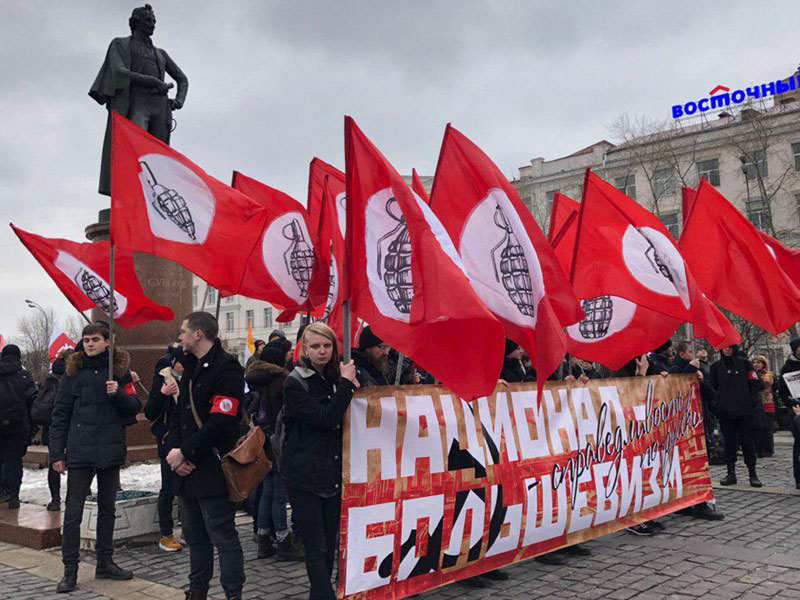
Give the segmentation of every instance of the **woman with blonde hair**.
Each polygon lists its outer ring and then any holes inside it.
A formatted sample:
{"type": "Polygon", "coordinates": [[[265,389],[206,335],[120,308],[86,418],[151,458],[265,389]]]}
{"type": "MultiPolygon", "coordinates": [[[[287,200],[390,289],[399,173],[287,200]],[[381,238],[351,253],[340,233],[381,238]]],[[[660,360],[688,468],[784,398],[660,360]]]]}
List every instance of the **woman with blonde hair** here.
{"type": "Polygon", "coordinates": [[[305,549],[307,574],[311,585],[310,599],[334,600],[336,596],[330,582],[332,575],[341,510],[342,422],[354,391],[358,386],[353,361],[340,365],[336,335],[327,325],[317,322],[306,327],[301,338],[302,356],[284,385],[284,409],[285,437],[282,454],[281,472],[285,480],[287,492],[292,509],[292,518],[299,526],[305,549]]]}

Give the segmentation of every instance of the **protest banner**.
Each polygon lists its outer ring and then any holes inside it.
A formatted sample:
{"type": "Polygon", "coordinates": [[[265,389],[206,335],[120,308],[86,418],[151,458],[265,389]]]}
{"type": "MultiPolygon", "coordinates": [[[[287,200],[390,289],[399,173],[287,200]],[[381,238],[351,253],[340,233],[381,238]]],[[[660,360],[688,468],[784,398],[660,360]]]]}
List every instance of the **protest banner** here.
{"type": "Polygon", "coordinates": [[[712,499],[698,386],[694,376],[674,375],[547,384],[541,404],[537,402],[536,384],[512,384],[489,397],[466,403],[441,386],[368,388],[354,396],[344,422],[343,489],[339,569],[339,598],[402,598],[594,538],[712,499]]]}

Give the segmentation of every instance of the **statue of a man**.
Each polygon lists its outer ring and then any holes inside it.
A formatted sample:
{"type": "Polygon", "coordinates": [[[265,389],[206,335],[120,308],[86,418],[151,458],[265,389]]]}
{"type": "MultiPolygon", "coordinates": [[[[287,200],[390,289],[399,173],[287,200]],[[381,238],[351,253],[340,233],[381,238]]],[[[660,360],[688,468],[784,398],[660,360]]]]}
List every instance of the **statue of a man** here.
{"type": "Polygon", "coordinates": [[[110,195],[111,111],[116,111],[165,143],[169,144],[172,120],[171,111],[180,109],[184,104],[188,89],[188,79],[177,65],[165,51],[153,45],[151,38],[155,28],[156,19],[151,6],[147,5],[133,9],[129,22],[132,36],[115,38],[110,45],[104,62],[88,94],[108,109],[108,118],[102,156],[99,190],[99,194],[110,195]],[[175,99],[169,99],[167,94],[174,84],[165,82],[165,72],[177,83],[177,93],[175,99]]]}

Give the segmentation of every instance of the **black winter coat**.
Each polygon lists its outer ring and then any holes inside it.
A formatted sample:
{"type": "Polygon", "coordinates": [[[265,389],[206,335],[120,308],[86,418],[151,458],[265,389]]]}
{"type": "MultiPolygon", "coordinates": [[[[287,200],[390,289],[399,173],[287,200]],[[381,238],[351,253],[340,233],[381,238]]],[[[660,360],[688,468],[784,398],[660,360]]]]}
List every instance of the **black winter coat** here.
{"type": "MultiPolygon", "coordinates": [[[[717,400],[717,393],[708,381],[708,377],[704,373],[704,379],[699,381],[699,387],[704,419],[708,428],[711,422],[711,417],[716,410],[717,400]]],[[[676,356],[673,363],[668,372],[672,374],[694,374],[701,370],[693,365],[686,359],[676,356]]]]}
{"type": "Polygon", "coordinates": [[[172,397],[163,395],[160,391],[164,383],[164,377],[159,373],[162,369],[170,367],[172,363],[172,355],[167,353],[160,358],[156,365],[151,390],[144,411],[146,417],[150,423],[150,429],[157,442],[158,453],[160,458],[165,458],[169,450],[167,443],[167,437],[169,433],[169,423],[174,411],[175,403],[172,397]]]}
{"type": "Polygon", "coordinates": [[[502,379],[508,383],[516,383],[525,382],[527,379],[527,375],[521,360],[504,358],[500,375],[500,379],[502,379]]]}
{"type": "Polygon", "coordinates": [[[123,350],[114,350],[113,379],[119,383],[119,389],[115,395],[109,396],[106,391],[108,351],[90,358],[82,350],[69,356],[65,375],[61,380],[53,411],[52,420],[49,430],[49,452],[51,464],[66,459],[67,468],[94,468],[101,469],[124,464],[127,450],[125,427],[141,408],[141,404],[135,392],[129,368],[131,356],[123,350]]]}
{"type": "Polygon", "coordinates": [[[762,387],[761,380],[748,359],[738,355],[730,357],[724,357],[710,365],[709,382],[718,395],[717,406],[717,412],[720,417],[730,418],[757,417],[757,410],[761,405],[759,393],[762,387]]]}
{"type": "Polygon", "coordinates": [[[249,362],[246,375],[246,381],[256,401],[255,405],[251,407],[251,414],[256,417],[256,422],[261,425],[266,435],[264,447],[268,459],[274,464],[276,460],[268,437],[273,433],[278,414],[283,406],[283,392],[285,381],[289,373],[285,368],[256,359],[249,362]],[[263,413],[265,421],[262,425],[257,418],[259,413],[263,413]]]}
{"type": "Polygon", "coordinates": [[[661,354],[651,353],[648,356],[649,365],[647,375],[657,375],[663,372],[669,372],[670,370],[669,358],[661,354]]]}
{"type": "Polygon", "coordinates": [[[393,377],[390,381],[390,374],[382,372],[374,366],[365,353],[354,349],[352,355],[357,371],[356,377],[361,387],[388,386],[393,385],[393,377]]]}
{"type": "Polygon", "coordinates": [[[195,465],[195,470],[186,477],[175,476],[175,493],[190,498],[201,498],[227,496],[227,486],[219,458],[234,447],[243,430],[242,424],[244,389],[244,375],[242,367],[236,358],[222,349],[220,341],[216,340],[207,354],[200,359],[190,354],[183,360],[184,373],[179,384],[180,395],[176,412],[171,420],[167,444],[168,449],[180,448],[184,457],[195,465]],[[202,427],[198,427],[190,403],[190,389],[202,427]]]}
{"type": "Polygon", "coordinates": [[[800,360],[791,354],[781,369],[778,379],[778,392],[780,397],[784,402],[784,404],[788,406],[788,400],[791,398],[791,394],[787,385],[783,377],[784,374],[800,371],[800,360]]]}
{"type": "Polygon", "coordinates": [[[21,433],[28,442],[31,429],[30,408],[37,394],[36,384],[30,373],[23,368],[20,359],[15,356],[8,355],[0,359],[0,394],[9,394],[9,404],[15,405],[11,408],[11,414],[5,415],[0,423],[0,434],[21,433]]]}
{"type": "Polygon", "coordinates": [[[286,430],[281,471],[288,488],[322,494],[334,494],[341,491],[342,457],[342,425],[344,416],[355,388],[350,381],[342,378],[336,384],[326,379],[313,370],[299,365],[295,370],[307,382],[309,391],[293,376],[287,377],[284,389],[284,415],[286,430]]]}

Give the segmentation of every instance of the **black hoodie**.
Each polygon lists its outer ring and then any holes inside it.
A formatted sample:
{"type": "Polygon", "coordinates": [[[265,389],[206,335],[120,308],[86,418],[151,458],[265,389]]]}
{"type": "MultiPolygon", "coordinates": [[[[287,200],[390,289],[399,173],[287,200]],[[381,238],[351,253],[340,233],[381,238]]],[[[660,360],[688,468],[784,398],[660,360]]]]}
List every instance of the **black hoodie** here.
{"type": "Polygon", "coordinates": [[[762,386],[760,379],[749,360],[735,352],[733,356],[727,357],[723,354],[721,358],[710,366],[709,383],[718,395],[718,414],[722,417],[734,419],[752,416],[761,403],[759,393],[762,386]]]}
{"type": "Polygon", "coordinates": [[[31,430],[30,411],[32,403],[36,396],[37,390],[35,382],[29,373],[23,368],[19,356],[7,355],[0,358],[0,393],[3,397],[0,401],[0,406],[5,406],[5,401],[8,401],[8,409],[4,413],[0,426],[0,433],[22,433],[27,437],[31,430]]]}

